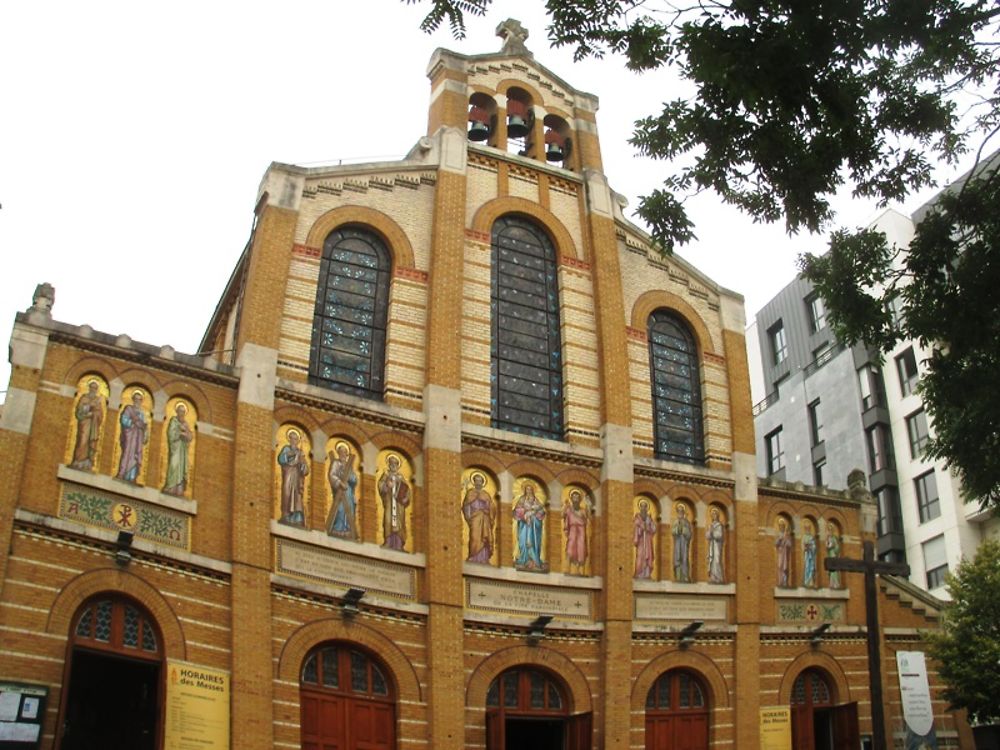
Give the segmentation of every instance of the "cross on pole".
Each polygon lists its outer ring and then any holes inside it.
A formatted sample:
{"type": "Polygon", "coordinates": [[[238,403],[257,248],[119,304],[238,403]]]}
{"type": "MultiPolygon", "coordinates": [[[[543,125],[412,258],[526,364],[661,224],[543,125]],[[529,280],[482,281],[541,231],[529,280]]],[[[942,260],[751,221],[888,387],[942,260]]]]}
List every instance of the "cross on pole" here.
{"type": "Polygon", "coordinates": [[[867,640],[874,750],[887,750],[882,693],[882,685],[876,575],[885,574],[908,576],[910,571],[908,564],[876,561],[873,541],[863,541],[863,560],[841,557],[825,559],[824,566],[827,571],[859,572],[864,573],[867,640]]]}

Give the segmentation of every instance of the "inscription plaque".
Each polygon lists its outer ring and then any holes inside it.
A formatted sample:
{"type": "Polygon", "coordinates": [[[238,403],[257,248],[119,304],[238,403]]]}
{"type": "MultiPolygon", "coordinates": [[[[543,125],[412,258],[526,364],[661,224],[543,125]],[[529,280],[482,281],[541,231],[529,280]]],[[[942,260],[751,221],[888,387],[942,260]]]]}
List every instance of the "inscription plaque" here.
{"type": "Polygon", "coordinates": [[[506,613],[534,616],[540,614],[550,614],[563,618],[573,618],[588,619],[592,616],[592,592],[565,588],[546,587],[478,579],[466,579],[466,601],[469,608],[491,612],[506,613]]]}
{"type": "Polygon", "coordinates": [[[635,618],[643,620],[726,620],[726,600],[720,597],[680,596],[669,594],[650,594],[636,593],[634,598],[635,618]]]}
{"type": "Polygon", "coordinates": [[[380,560],[356,557],[333,550],[312,547],[287,540],[276,540],[276,571],[303,579],[357,588],[398,598],[415,599],[415,572],[410,568],[380,560]]]}

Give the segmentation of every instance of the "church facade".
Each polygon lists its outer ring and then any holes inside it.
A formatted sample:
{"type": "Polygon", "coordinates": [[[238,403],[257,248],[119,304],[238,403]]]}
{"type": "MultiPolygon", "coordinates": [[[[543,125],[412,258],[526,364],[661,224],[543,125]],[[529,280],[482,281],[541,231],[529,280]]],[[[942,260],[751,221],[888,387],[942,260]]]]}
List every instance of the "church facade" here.
{"type": "MultiPolygon", "coordinates": [[[[875,538],[875,509],[869,496],[757,482],[741,296],[717,285],[680,257],[661,257],[632,222],[603,174],[594,98],[535,62],[517,23],[506,23],[501,52],[470,57],[438,49],[428,67],[431,91],[428,132],[403,161],[317,168],[272,164],[262,181],[252,236],[208,326],[199,355],[188,355],[56,321],[45,285],[13,327],[11,380],[0,423],[0,680],[26,713],[32,685],[44,696],[36,725],[38,747],[378,748],[444,750],[464,748],[760,748],[763,710],[787,708],[795,748],[859,747],[872,732],[863,579],[823,569],[825,557],[861,557],[862,542],[875,538]],[[207,712],[182,697],[185,686],[208,691],[207,712]]],[[[936,627],[939,602],[895,578],[879,584],[886,733],[900,747],[905,735],[895,653],[920,651],[919,630],[936,627]]],[[[934,696],[933,719],[939,747],[972,747],[968,727],[934,696]]]]}

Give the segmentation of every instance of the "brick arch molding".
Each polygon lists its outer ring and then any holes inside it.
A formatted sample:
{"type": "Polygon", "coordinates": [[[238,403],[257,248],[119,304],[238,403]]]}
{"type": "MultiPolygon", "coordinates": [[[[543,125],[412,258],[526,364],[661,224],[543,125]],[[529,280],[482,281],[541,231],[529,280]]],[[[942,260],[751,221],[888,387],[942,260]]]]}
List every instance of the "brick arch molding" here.
{"type": "Polygon", "coordinates": [[[279,679],[295,683],[299,683],[299,670],[308,651],[317,645],[327,641],[340,641],[357,644],[365,647],[380,658],[392,673],[397,690],[397,701],[422,702],[421,688],[414,669],[409,660],[393,641],[367,626],[338,618],[328,618],[303,625],[288,638],[281,651],[277,670],[279,679]]]}
{"type": "Polygon", "coordinates": [[[315,221],[309,231],[306,240],[306,246],[322,250],[323,244],[328,235],[339,226],[347,224],[359,224],[369,227],[382,236],[392,257],[394,268],[414,268],[414,255],[411,243],[403,229],[392,219],[382,212],[364,206],[342,206],[326,212],[315,221]]]}
{"type": "Polygon", "coordinates": [[[518,666],[534,666],[542,668],[550,672],[563,682],[570,694],[571,713],[586,713],[592,711],[592,699],[586,678],[575,664],[564,655],[545,647],[524,645],[510,647],[493,654],[482,661],[475,669],[469,680],[466,691],[466,707],[485,707],[488,687],[494,679],[507,669],[518,666]]]}
{"type": "Polygon", "coordinates": [[[648,693],[655,681],[664,673],[670,670],[682,668],[697,673],[707,686],[709,693],[709,704],[711,708],[723,708],[729,706],[729,691],[724,677],[715,664],[707,657],[696,652],[673,650],[651,660],[634,681],[631,699],[632,712],[641,712],[645,710],[645,704],[648,693]]]}
{"type": "Polygon", "coordinates": [[[490,237],[493,224],[500,217],[507,214],[520,214],[533,219],[545,229],[553,240],[558,255],[580,260],[580,255],[568,231],[555,215],[533,202],[519,197],[505,196],[487,202],[479,208],[473,218],[471,228],[475,231],[490,237]]]}
{"type": "Polygon", "coordinates": [[[665,308],[677,313],[691,328],[698,345],[699,354],[715,352],[713,341],[708,328],[701,316],[689,303],[677,295],[664,290],[651,290],[640,295],[633,306],[630,324],[632,328],[646,332],[649,316],[657,309],[665,308]]]}
{"type": "Polygon", "coordinates": [[[818,668],[830,678],[835,695],[831,696],[835,704],[845,703],[850,701],[850,690],[846,676],[838,662],[829,655],[820,651],[810,651],[801,654],[790,664],[782,677],[779,693],[779,705],[789,705],[795,680],[803,670],[813,667],[818,668]]]}
{"type": "Polygon", "coordinates": [[[173,610],[159,591],[138,576],[118,568],[105,568],[84,573],[71,580],[58,594],[52,606],[46,626],[46,632],[67,637],[73,617],[85,601],[98,594],[105,593],[126,595],[142,605],[155,620],[163,639],[165,658],[186,660],[186,644],[182,628],[173,610]]]}

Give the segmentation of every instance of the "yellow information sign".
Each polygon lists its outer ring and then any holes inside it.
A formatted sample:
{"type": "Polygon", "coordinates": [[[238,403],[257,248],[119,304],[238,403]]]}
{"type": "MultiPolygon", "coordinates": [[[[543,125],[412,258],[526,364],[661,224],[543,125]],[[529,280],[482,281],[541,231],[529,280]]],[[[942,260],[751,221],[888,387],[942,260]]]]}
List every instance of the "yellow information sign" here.
{"type": "Polygon", "coordinates": [[[173,750],[230,750],[230,676],[228,672],[174,660],[167,660],[166,712],[164,747],[173,750]]]}
{"type": "Polygon", "coordinates": [[[789,706],[782,706],[778,707],[760,708],[760,750],[791,750],[791,711],[789,706]]]}

